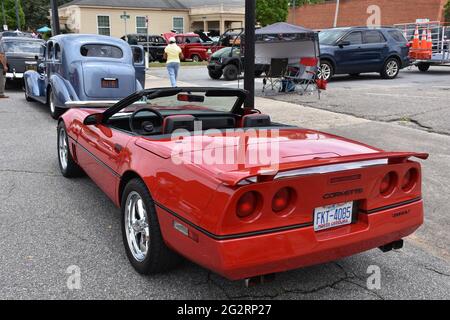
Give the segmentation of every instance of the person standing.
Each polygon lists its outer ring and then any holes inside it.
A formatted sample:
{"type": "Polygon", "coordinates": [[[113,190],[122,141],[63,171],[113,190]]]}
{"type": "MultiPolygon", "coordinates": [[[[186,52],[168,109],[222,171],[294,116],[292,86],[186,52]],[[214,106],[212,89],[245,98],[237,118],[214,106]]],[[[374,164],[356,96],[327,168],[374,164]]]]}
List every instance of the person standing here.
{"type": "Polygon", "coordinates": [[[177,80],[180,63],[184,58],[181,48],[176,44],[176,39],[173,37],[171,37],[168,44],[165,49],[163,58],[166,59],[166,65],[172,87],[177,87],[177,80]]]}
{"type": "Polygon", "coordinates": [[[6,76],[6,72],[8,71],[6,55],[5,54],[2,46],[0,46],[0,98],[7,98],[9,97],[5,95],[5,88],[6,76]]]}

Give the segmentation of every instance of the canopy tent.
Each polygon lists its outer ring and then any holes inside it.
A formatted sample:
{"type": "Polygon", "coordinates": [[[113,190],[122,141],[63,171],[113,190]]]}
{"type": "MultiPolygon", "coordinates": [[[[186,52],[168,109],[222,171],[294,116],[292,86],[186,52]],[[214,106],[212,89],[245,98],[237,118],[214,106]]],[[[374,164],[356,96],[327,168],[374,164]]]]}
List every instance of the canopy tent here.
{"type": "Polygon", "coordinates": [[[38,31],[36,32],[43,33],[51,32],[51,28],[50,28],[46,26],[45,26],[43,27],[42,27],[36,30],[38,31]]]}
{"type": "Polygon", "coordinates": [[[278,59],[288,58],[290,64],[298,64],[300,59],[300,58],[311,57],[318,57],[320,51],[319,44],[318,33],[312,30],[300,26],[289,24],[284,22],[280,22],[256,30],[255,59],[255,63],[260,64],[270,64],[271,58],[280,58],[278,59]]]}

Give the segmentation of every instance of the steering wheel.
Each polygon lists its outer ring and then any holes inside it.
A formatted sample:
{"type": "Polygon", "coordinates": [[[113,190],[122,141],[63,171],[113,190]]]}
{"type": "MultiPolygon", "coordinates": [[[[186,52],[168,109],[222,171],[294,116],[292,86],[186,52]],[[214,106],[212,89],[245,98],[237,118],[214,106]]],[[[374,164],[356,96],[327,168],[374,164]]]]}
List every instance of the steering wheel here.
{"type": "Polygon", "coordinates": [[[143,122],[142,128],[143,129],[139,130],[134,127],[134,120],[137,114],[144,111],[148,111],[157,115],[161,120],[162,123],[164,118],[163,116],[159,111],[153,108],[147,107],[144,108],[138,109],[134,111],[131,115],[129,119],[129,126],[131,130],[133,133],[144,134],[148,134],[153,132],[154,128],[152,123],[144,124],[147,122],[143,122]]]}

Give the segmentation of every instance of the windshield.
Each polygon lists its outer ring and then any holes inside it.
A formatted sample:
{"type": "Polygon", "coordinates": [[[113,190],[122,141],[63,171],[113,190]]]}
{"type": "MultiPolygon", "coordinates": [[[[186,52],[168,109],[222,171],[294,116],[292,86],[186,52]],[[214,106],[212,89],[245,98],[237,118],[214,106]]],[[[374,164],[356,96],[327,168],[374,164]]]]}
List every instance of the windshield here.
{"type": "Polygon", "coordinates": [[[226,94],[222,94],[220,90],[202,91],[195,92],[189,91],[182,90],[178,91],[175,91],[169,96],[154,98],[144,97],[140,100],[128,106],[116,113],[113,117],[126,115],[138,109],[149,107],[162,111],[175,111],[174,113],[184,114],[209,112],[207,113],[215,112],[222,113],[231,111],[236,104],[239,98],[238,95],[226,94]]]}
{"type": "Polygon", "coordinates": [[[349,30],[335,29],[328,29],[330,30],[325,30],[320,32],[319,35],[319,43],[323,45],[332,45],[345,34],[349,30]]]}
{"type": "Polygon", "coordinates": [[[9,53],[26,53],[38,55],[43,55],[44,47],[43,48],[43,43],[38,41],[9,41],[2,44],[4,52],[9,53]]]}

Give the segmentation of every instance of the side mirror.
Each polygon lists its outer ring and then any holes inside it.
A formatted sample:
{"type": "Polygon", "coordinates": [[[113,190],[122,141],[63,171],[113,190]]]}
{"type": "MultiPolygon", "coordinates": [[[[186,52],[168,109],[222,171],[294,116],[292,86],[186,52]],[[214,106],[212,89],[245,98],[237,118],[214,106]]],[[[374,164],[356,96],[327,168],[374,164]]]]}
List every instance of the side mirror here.
{"type": "Polygon", "coordinates": [[[103,118],[103,114],[101,113],[95,113],[97,114],[92,114],[86,117],[83,122],[84,125],[97,125],[101,123],[103,118]]]}
{"type": "Polygon", "coordinates": [[[338,44],[339,47],[342,48],[346,46],[347,46],[351,45],[350,41],[342,40],[344,41],[340,41],[338,44]]]}

